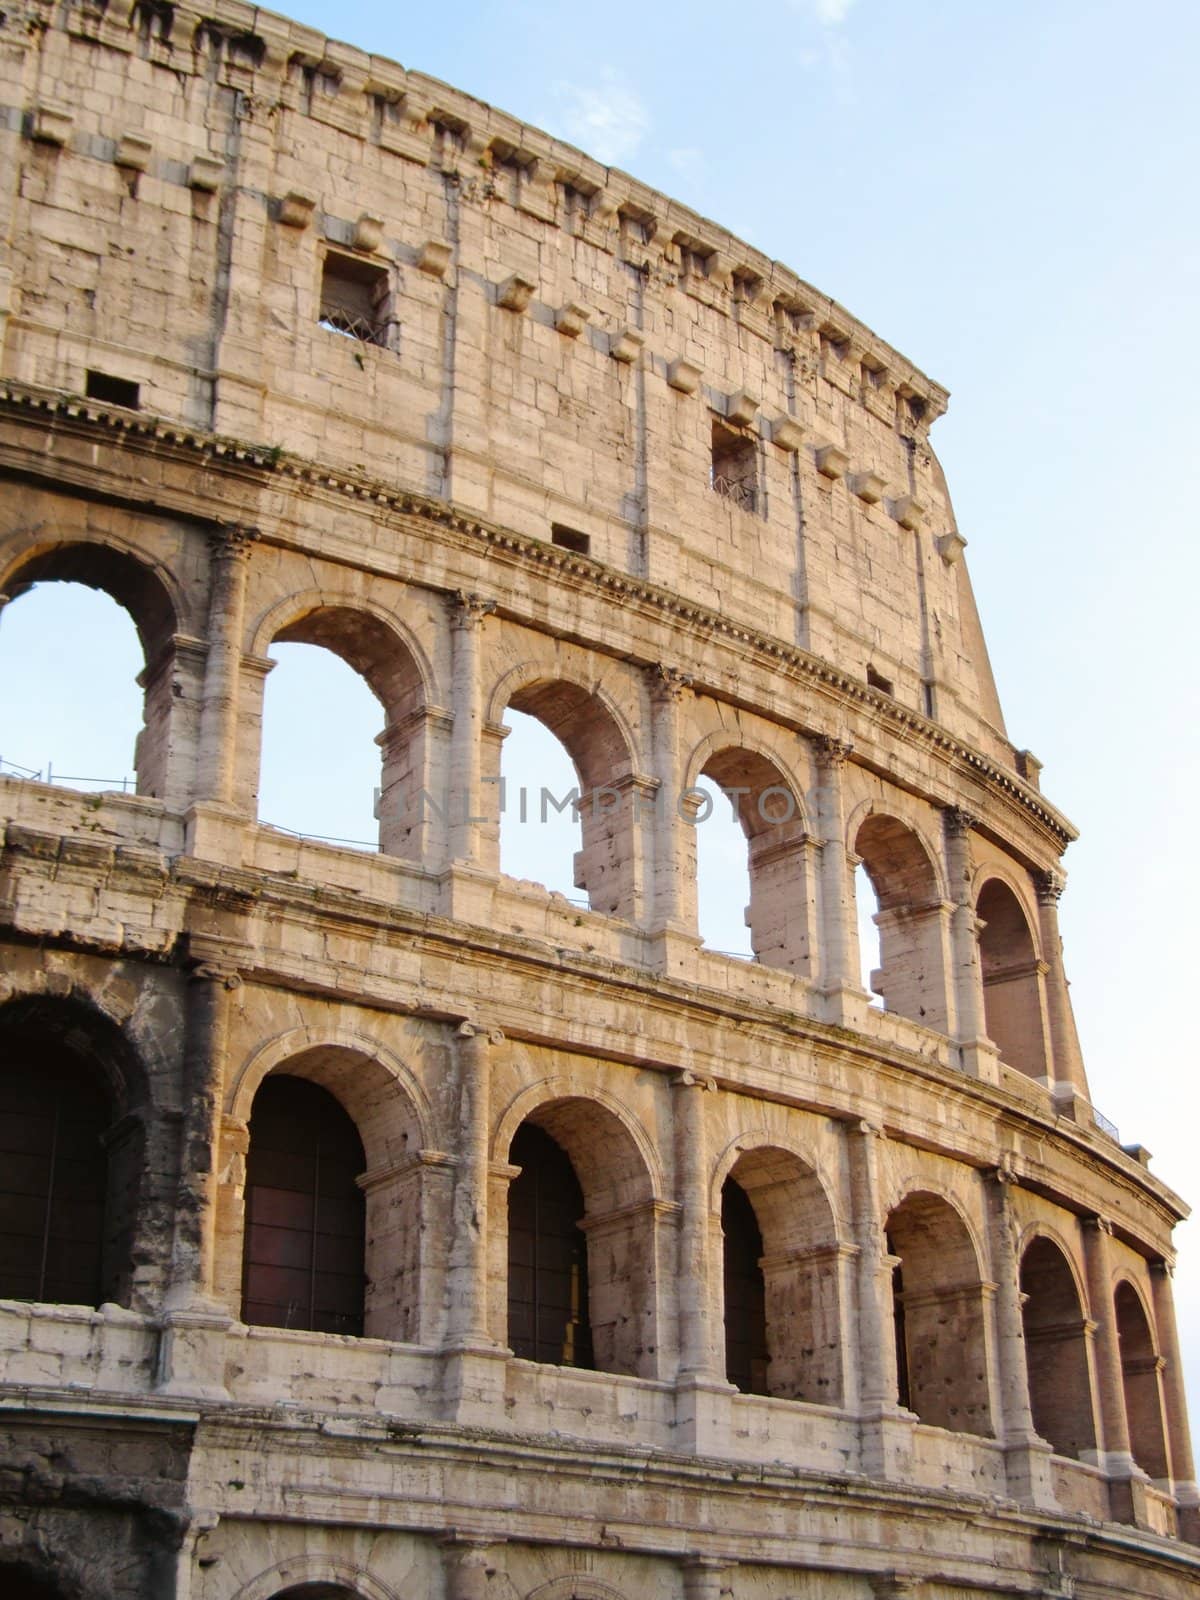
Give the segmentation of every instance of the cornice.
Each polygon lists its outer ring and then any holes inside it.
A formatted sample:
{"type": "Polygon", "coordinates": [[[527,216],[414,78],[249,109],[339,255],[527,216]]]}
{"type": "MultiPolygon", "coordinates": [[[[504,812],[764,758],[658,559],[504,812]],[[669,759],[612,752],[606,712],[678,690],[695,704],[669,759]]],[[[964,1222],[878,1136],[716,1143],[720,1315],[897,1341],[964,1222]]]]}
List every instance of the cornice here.
{"type": "MultiPolygon", "coordinates": [[[[375,513],[417,519],[524,565],[534,565],[592,589],[624,606],[636,606],[728,641],[772,668],[812,687],[842,706],[862,707],[887,731],[923,745],[1011,801],[1054,840],[1060,852],[1079,835],[1074,825],[1013,771],[1009,771],[950,730],[854,678],[826,660],[649,581],[479,517],[447,502],[371,477],[267,447],[186,428],[163,419],[126,412],[60,392],[0,380],[0,413],[41,417],[48,426],[105,433],[110,437],[205,461],[213,470],[251,474],[260,486],[291,484],[308,491],[369,504],[375,513]]],[[[39,477],[53,476],[53,457],[32,456],[22,471],[39,477]]],[[[185,511],[176,505],[172,511],[213,527],[220,519],[197,506],[185,511]]],[[[263,544],[280,543],[265,514],[259,517],[263,544]]],[[[813,735],[829,731],[814,726],[813,735]]]]}

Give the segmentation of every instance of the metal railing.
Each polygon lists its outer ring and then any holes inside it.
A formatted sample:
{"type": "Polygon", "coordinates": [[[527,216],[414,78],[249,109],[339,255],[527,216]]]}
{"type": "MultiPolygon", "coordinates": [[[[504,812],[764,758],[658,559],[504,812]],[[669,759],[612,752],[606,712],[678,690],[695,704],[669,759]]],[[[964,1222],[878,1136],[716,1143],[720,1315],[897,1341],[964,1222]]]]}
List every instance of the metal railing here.
{"type": "Polygon", "coordinates": [[[102,777],[67,774],[55,771],[49,761],[43,769],[32,769],[17,764],[0,757],[0,776],[9,776],[24,780],[68,787],[120,792],[126,794],[137,792],[137,780],[134,776],[102,777]]]}
{"type": "Polygon", "coordinates": [[[363,315],[342,310],[334,306],[322,308],[318,323],[321,328],[366,343],[382,346],[386,344],[386,327],[363,315]]]}
{"type": "Polygon", "coordinates": [[[1120,1138],[1118,1126],[1100,1112],[1093,1105],[1091,1109],[1094,1122],[1098,1130],[1106,1134],[1119,1144],[1120,1138]]]}
{"type": "Polygon", "coordinates": [[[380,848],[378,842],[365,841],[296,830],[259,818],[257,825],[302,841],[344,846],[367,852],[380,853],[380,848]]]}
{"type": "Polygon", "coordinates": [[[748,512],[753,513],[757,511],[758,492],[751,486],[741,481],[721,475],[713,475],[710,480],[713,491],[748,512]]]}

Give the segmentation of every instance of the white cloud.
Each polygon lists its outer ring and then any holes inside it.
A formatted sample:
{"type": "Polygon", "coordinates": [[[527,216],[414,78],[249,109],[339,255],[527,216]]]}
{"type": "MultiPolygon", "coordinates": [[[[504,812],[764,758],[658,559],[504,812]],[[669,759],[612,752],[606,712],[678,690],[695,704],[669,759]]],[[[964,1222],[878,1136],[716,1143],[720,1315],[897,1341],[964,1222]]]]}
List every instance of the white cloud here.
{"type": "Polygon", "coordinates": [[[605,164],[624,165],[635,154],[650,126],[650,117],[636,93],[618,80],[616,74],[610,69],[603,72],[600,85],[583,85],[562,81],[555,84],[553,92],[558,105],[557,123],[567,138],[605,164]]]}
{"type": "Polygon", "coordinates": [[[856,0],[792,0],[793,8],[806,13],[823,28],[830,29],[838,28],[845,23],[856,0]]]}

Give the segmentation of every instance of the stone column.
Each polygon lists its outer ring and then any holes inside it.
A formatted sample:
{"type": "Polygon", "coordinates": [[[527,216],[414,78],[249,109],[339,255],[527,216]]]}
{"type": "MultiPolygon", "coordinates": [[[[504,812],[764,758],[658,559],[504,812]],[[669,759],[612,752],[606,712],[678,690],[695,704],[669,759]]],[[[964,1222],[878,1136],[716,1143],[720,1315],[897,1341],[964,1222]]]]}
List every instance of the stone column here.
{"type": "Polygon", "coordinates": [[[846,1126],[852,1235],[857,1248],[856,1277],[857,1322],[855,1347],[860,1428],[860,1469],[869,1476],[906,1481],[910,1478],[914,1418],[899,1406],[892,1287],[894,1260],[887,1250],[879,1161],[884,1138],[880,1124],[866,1119],[846,1126]]]}
{"type": "Polygon", "coordinates": [[[1006,1473],[1011,1493],[1021,1502],[1053,1508],[1056,1504],[1050,1473],[1051,1446],[1037,1436],[1033,1419],[1020,1292],[1015,1222],[1009,1197],[1016,1180],[1011,1170],[1002,1165],[988,1173],[985,1180],[992,1270],[995,1282],[996,1364],[996,1404],[994,1408],[998,1435],[1004,1444],[1006,1473]]]}
{"type": "Polygon", "coordinates": [[[892,1308],[892,1265],[886,1246],[879,1177],[879,1148],[883,1134],[878,1124],[865,1120],[847,1125],[852,1230],[857,1252],[857,1366],[859,1405],[866,1412],[897,1408],[897,1373],[892,1308]]]}
{"type": "Polygon", "coordinates": [[[842,773],[853,746],[835,737],[821,736],[814,741],[818,773],[816,816],[820,851],[818,967],[820,985],[828,1007],[827,1020],[855,1025],[861,1023],[866,1000],[860,981],[857,930],[854,914],[853,869],[856,864],[846,850],[842,773]]]}
{"type": "Polygon", "coordinates": [[[1108,1463],[1124,1468],[1133,1466],[1124,1399],[1121,1358],[1115,1319],[1110,1249],[1112,1225],[1105,1217],[1093,1216],[1082,1219],[1085,1267],[1091,1315],[1095,1325],[1094,1349],[1103,1447],[1108,1463]]]}
{"type": "Polygon", "coordinates": [[[961,807],[947,807],[943,813],[944,837],[949,891],[953,907],[951,919],[952,1001],[954,1035],[962,1069],[972,1076],[995,1082],[998,1077],[998,1058],[995,1046],[987,1039],[982,977],[978,940],[978,921],[972,897],[973,866],[969,834],[979,819],[961,807]]]}
{"type": "Polygon", "coordinates": [[[449,849],[443,905],[444,915],[485,925],[490,918],[492,877],[498,862],[485,859],[483,825],[499,813],[500,795],[498,785],[483,789],[483,718],[482,649],[484,620],[495,608],[495,602],[460,590],[452,606],[452,694],[453,706],[449,769],[443,785],[435,780],[436,802],[446,808],[449,849]]]}
{"type": "Polygon", "coordinates": [[[459,1116],[447,1279],[448,1308],[442,1394],[448,1418],[462,1425],[491,1425],[503,1411],[506,1364],[510,1352],[491,1333],[489,1319],[489,1193],[492,1175],[489,1159],[492,1049],[503,1042],[503,1032],[466,1021],[458,1029],[455,1052],[459,1116]]]}
{"type": "Polygon", "coordinates": [[[233,803],[237,748],[237,730],[246,584],[250,547],[258,537],[257,529],[235,524],[216,529],[210,536],[211,576],[207,634],[208,645],[200,723],[196,786],[197,799],[226,807],[233,803]]]}
{"type": "Polygon", "coordinates": [[[1065,886],[1065,879],[1058,871],[1050,870],[1035,875],[1042,951],[1045,968],[1045,991],[1052,1060],[1051,1076],[1057,1098],[1077,1094],[1088,1098],[1088,1086],[1064,969],[1062,943],[1058,919],[1058,904],[1065,886]]]}
{"type": "Polygon", "coordinates": [[[730,1581],[731,1564],[718,1558],[696,1555],[685,1558],[683,1569],[683,1586],[684,1600],[722,1600],[722,1596],[733,1592],[730,1581]]]}
{"type": "Polygon", "coordinates": [[[167,1293],[159,1358],[159,1388],[167,1392],[192,1397],[226,1398],[223,1376],[223,1332],[231,1320],[230,1312],[213,1299],[213,1273],[217,1216],[217,1156],[230,1015],[230,996],[242,982],[233,968],[210,963],[196,963],[187,978],[183,1074],[185,1098],[180,1125],[178,1172],[170,1277],[167,1293]]]}
{"type": "Polygon", "coordinates": [[[488,1030],[464,1021],[455,1036],[459,1114],[457,1159],[448,1268],[449,1344],[461,1348],[495,1348],[489,1329],[488,1220],[491,1049],[505,1039],[500,1029],[488,1030]]]}
{"type": "Polygon", "coordinates": [[[1122,1366],[1114,1303],[1110,1242],[1113,1227],[1107,1219],[1095,1216],[1082,1219],[1081,1225],[1090,1311],[1095,1324],[1094,1347],[1102,1439],[1102,1462],[1109,1480],[1110,1515],[1115,1520],[1148,1527],[1145,1493],[1146,1476],[1136,1464],[1132,1454],[1125,1402],[1122,1366]]]}
{"type": "Polygon", "coordinates": [[[682,793],[681,706],[692,680],[678,669],[660,664],[650,672],[653,773],[656,787],[650,812],[652,833],[652,874],[649,898],[650,930],[660,940],[659,966],[671,976],[689,980],[693,975],[694,959],[700,941],[697,933],[694,828],[688,820],[686,800],[682,793]]]}
{"type": "Polygon", "coordinates": [[[453,642],[452,692],[453,698],[453,720],[448,800],[449,804],[451,855],[455,864],[480,865],[479,828],[483,821],[482,766],[483,713],[481,671],[481,644],[484,618],[495,610],[495,602],[474,593],[458,592],[452,614],[453,642]]]}
{"type": "Polygon", "coordinates": [[[489,1580],[496,1572],[495,1549],[496,1541],[473,1539],[453,1532],[441,1540],[445,1573],[445,1600],[486,1600],[489,1580]]]}
{"type": "Polygon", "coordinates": [[[677,1286],[679,1363],[676,1385],[677,1424],[680,1438],[701,1453],[715,1449],[726,1428],[732,1389],[714,1362],[717,1345],[714,1325],[709,1174],[709,1158],[704,1095],[715,1087],[712,1081],[685,1070],[673,1079],[674,1151],[679,1218],[676,1281],[677,1286]]]}
{"type": "Polygon", "coordinates": [[[1195,1471],[1172,1287],[1172,1266],[1164,1259],[1151,1264],[1150,1272],[1159,1352],[1163,1359],[1162,1384],[1168,1443],[1181,1537],[1193,1544],[1200,1543],[1200,1491],[1195,1480],[1195,1471]]]}

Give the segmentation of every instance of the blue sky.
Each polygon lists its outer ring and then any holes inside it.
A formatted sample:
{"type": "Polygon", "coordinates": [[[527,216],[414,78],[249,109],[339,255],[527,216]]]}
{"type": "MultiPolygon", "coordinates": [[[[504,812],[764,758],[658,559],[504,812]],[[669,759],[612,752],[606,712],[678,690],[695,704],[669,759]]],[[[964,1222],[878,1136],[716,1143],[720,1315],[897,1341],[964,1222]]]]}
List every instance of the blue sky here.
{"type": "MultiPolygon", "coordinates": [[[[1011,736],[1045,760],[1044,789],[1084,830],[1066,858],[1071,881],[1061,909],[1068,967],[1096,1104],[1155,1156],[1153,1170],[1200,1204],[1195,1036],[1189,1021],[1200,863],[1192,838],[1200,749],[1196,717],[1200,332],[1200,123],[1195,110],[1200,8],[1188,3],[969,3],[965,0],[784,0],[756,9],[701,3],[574,8],[520,0],[405,9],[346,0],[336,9],[313,1],[289,7],[298,19],[454,84],[577,144],[713,217],[831,294],[952,391],[951,409],[932,434],[953,492],[1011,736]]],[[[0,722],[0,757],[70,771],[109,758],[85,744],[111,722],[111,698],[71,729],[56,726],[53,686],[45,704],[6,707],[0,722]]],[[[1200,1224],[1181,1228],[1177,1296],[1195,1417],[1200,1424],[1200,1224]]],[[[61,655],[28,599],[12,607],[0,632],[0,671],[48,642],[61,655]]],[[[362,818],[336,812],[322,830],[364,837],[362,818]]],[[[268,688],[282,709],[288,691],[282,665],[268,688]]],[[[113,646],[111,667],[124,684],[141,663],[125,666],[113,646]]],[[[350,700],[336,692],[338,721],[351,730],[350,700]]],[[[378,732],[378,713],[368,701],[361,725],[378,732]]],[[[286,788],[285,754],[267,764],[286,788]]],[[[268,796],[263,815],[288,822],[268,796]]]]}

